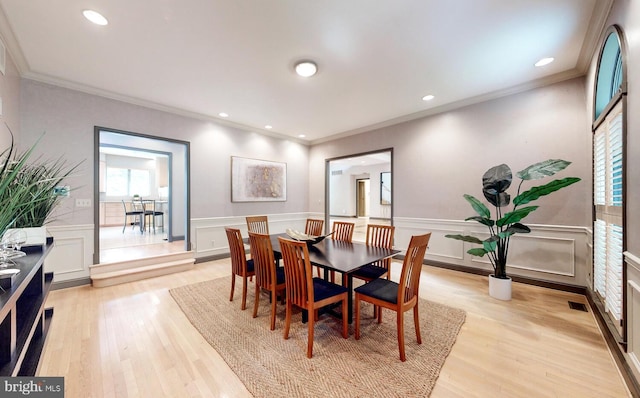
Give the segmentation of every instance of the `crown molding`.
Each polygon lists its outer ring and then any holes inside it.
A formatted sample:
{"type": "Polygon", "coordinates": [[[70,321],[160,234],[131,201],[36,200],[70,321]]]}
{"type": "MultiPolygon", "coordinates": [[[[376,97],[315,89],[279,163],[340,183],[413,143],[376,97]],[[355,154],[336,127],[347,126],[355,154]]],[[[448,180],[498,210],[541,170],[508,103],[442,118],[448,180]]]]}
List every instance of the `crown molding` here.
{"type": "Polygon", "coordinates": [[[615,0],[597,0],[593,11],[578,59],[576,69],[582,71],[586,74],[590,66],[592,60],[595,56],[598,49],[601,36],[607,27],[606,24],[615,0]]]}

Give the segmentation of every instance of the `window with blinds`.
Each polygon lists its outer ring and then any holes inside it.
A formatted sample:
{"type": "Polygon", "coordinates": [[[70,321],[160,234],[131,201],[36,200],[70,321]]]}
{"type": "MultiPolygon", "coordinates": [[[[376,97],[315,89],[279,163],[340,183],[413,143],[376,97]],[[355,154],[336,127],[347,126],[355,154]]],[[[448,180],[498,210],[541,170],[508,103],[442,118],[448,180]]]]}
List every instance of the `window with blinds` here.
{"type": "Polygon", "coordinates": [[[611,110],[595,132],[593,140],[594,152],[594,203],[596,214],[594,225],[594,288],[604,302],[606,310],[614,320],[618,321],[622,320],[623,280],[623,216],[622,212],[623,198],[623,130],[622,118],[623,114],[622,101],[619,101],[611,110]]]}

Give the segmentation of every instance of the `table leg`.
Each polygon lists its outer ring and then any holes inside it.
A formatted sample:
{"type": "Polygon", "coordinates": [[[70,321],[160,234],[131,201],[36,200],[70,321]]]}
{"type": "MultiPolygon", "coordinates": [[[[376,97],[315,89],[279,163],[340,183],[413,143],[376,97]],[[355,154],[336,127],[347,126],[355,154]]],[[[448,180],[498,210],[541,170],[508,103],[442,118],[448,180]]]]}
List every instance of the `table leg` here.
{"type": "Polygon", "coordinates": [[[347,273],[347,278],[348,300],[348,323],[352,325],[353,319],[353,278],[351,273],[347,273]]]}

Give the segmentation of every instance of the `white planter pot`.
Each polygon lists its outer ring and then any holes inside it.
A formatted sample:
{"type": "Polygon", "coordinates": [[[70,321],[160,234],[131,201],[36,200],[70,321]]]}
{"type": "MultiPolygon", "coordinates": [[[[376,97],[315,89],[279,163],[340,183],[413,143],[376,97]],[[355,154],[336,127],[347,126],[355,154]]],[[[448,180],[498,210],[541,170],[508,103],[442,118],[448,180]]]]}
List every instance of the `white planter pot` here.
{"type": "Polygon", "coordinates": [[[489,295],[494,298],[507,301],[511,300],[512,294],[511,295],[512,290],[511,286],[512,282],[511,278],[503,279],[495,278],[493,274],[489,276],[489,295]]]}

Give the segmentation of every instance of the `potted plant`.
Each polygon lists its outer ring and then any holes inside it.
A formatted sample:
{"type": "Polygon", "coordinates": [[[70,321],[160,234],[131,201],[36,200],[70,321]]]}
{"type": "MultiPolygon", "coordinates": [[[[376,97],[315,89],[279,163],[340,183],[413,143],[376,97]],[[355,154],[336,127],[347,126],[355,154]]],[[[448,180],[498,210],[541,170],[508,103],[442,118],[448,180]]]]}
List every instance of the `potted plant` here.
{"type": "MultiPolygon", "coordinates": [[[[80,164],[68,168],[64,160],[46,161],[39,159],[31,163],[27,162],[36,146],[39,140],[26,152],[19,154],[15,153],[13,139],[13,134],[11,134],[11,145],[0,156],[0,237],[10,229],[21,229],[36,228],[35,239],[28,238],[27,244],[43,244],[46,236],[43,226],[59,202],[61,196],[66,195],[66,191],[57,189],[62,180],[69,176],[80,164]]],[[[35,232],[27,232],[27,236],[35,232]]]]}
{"type": "Polygon", "coordinates": [[[530,233],[530,228],[519,222],[540,206],[527,204],[533,201],[580,181],[578,177],[570,177],[554,180],[546,184],[531,188],[525,192],[521,192],[524,181],[536,180],[551,176],[566,168],[571,162],[558,159],[550,159],[532,165],[518,172],[516,176],[522,180],[518,185],[517,193],[512,202],[510,196],[506,191],[511,185],[513,179],[511,169],[505,164],[492,167],[483,176],[482,180],[484,197],[495,209],[495,219],[491,218],[491,212],[487,206],[471,195],[465,194],[464,197],[476,212],[476,216],[468,217],[465,221],[473,220],[487,227],[489,231],[489,237],[483,241],[474,236],[453,234],[444,237],[482,245],[482,247],[473,248],[467,251],[470,255],[481,257],[487,255],[494,269],[494,274],[489,277],[491,296],[506,300],[511,299],[511,279],[507,275],[506,270],[510,240],[511,236],[517,233],[530,233]],[[511,203],[511,211],[502,210],[511,203]]]}

